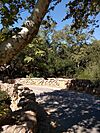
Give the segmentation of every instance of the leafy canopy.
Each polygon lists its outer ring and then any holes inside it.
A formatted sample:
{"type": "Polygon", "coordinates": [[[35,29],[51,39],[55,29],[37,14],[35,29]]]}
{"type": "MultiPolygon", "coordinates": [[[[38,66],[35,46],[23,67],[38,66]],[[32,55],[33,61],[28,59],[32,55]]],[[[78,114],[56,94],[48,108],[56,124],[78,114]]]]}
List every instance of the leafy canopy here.
{"type": "MultiPolygon", "coordinates": [[[[74,0],[66,2],[66,5],[64,5],[67,9],[66,15],[64,19],[62,18],[64,20],[71,18],[73,18],[72,28],[79,29],[81,27],[86,28],[91,24],[96,25],[97,27],[99,26],[95,24],[97,23],[95,22],[99,22],[94,18],[99,14],[100,10],[100,1],[98,0],[74,0]]],[[[8,27],[14,25],[15,22],[18,22],[19,19],[23,19],[21,17],[21,12],[27,11],[31,14],[32,10],[33,11],[36,4],[37,0],[2,0],[2,1],[0,0],[0,15],[1,23],[3,27],[8,27]]],[[[49,8],[47,12],[54,10],[55,6],[63,0],[51,0],[51,3],[49,8]]],[[[47,18],[49,19],[49,15],[47,18]]]]}
{"type": "Polygon", "coordinates": [[[87,28],[89,25],[90,24],[96,25],[96,22],[99,22],[95,20],[96,16],[100,13],[100,1],[98,0],[72,0],[74,1],[70,1],[67,5],[66,3],[66,7],[68,7],[67,13],[64,19],[64,20],[69,18],[73,17],[73,25],[71,25],[77,29],[80,27],[87,28]]]}
{"type": "Polygon", "coordinates": [[[20,15],[22,14],[20,13],[26,10],[31,13],[32,9],[33,9],[35,4],[35,0],[3,0],[1,1],[0,2],[0,11],[1,19],[1,23],[3,26],[4,27],[8,27],[12,25],[16,22],[18,22],[18,19],[22,19],[20,15]]]}

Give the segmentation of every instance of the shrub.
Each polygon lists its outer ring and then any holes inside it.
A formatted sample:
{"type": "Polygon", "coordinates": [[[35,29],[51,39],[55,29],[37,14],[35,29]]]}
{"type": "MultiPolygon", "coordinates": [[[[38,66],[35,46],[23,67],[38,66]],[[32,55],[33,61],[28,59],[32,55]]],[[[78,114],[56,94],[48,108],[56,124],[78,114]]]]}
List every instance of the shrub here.
{"type": "Polygon", "coordinates": [[[3,119],[11,112],[10,106],[11,102],[9,95],[5,92],[0,90],[0,123],[2,120],[3,119]]]}

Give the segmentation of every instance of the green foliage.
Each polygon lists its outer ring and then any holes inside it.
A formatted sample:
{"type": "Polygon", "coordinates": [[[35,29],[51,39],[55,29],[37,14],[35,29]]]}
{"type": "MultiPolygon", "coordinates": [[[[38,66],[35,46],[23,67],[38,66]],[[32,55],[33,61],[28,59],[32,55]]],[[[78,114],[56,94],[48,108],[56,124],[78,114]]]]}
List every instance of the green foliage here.
{"type": "Polygon", "coordinates": [[[30,13],[32,9],[33,10],[35,3],[35,1],[33,0],[3,0],[1,1],[0,2],[0,9],[1,21],[1,25],[2,23],[3,27],[7,27],[12,26],[16,21],[17,23],[19,19],[23,19],[21,17],[21,12],[25,10],[28,10],[30,13]]]}
{"type": "Polygon", "coordinates": [[[2,91],[0,91],[0,121],[4,118],[11,112],[10,107],[10,98],[6,92],[2,91]]]}
{"type": "Polygon", "coordinates": [[[67,13],[64,19],[65,20],[69,18],[73,17],[73,23],[72,28],[74,27],[76,29],[80,29],[80,27],[85,28],[86,28],[90,25],[88,24],[93,24],[95,26],[97,21],[95,19],[98,14],[99,14],[100,10],[100,1],[98,0],[72,0],[74,1],[70,1],[66,6],[68,8],[67,13]]]}
{"type": "MultiPolygon", "coordinates": [[[[49,29],[44,29],[42,26],[39,33],[35,39],[33,39],[32,43],[29,44],[24,50],[20,52],[16,58],[11,62],[9,67],[3,71],[3,74],[5,74],[11,78],[22,77],[45,77],[55,77],[78,78],[94,80],[99,80],[100,78],[100,41],[94,40],[96,41],[91,41],[91,45],[88,41],[89,34],[81,33],[78,35],[74,35],[73,29],[72,31],[70,27],[71,26],[67,26],[62,29],[63,30],[57,31],[56,32],[54,27],[53,26],[52,31],[49,29]]],[[[89,38],[89,42],[91,39],[93,38],[89,38]]]]}
{"type": "Polygon", "coordinates": [[[100,41],[93,41],[91,45],[87,46],[87,48],[86,53],[87,53],[85,57],[85,60],[87,60],[86,63],[87,61],[86,65],[86,67],[83,71],[82,70],[78,76],[80,78],[88,79],[95,80],[100,80],[100,41]]]}
{"type": "Polygon", "coordinates": [[[33,61],[33,58],[26,55],[24,61],[28,63],[31,61],[33,61]]]}
{"type": "Polygon", "coordinates": [[[6,37],[7,37],[5,33],[9,32],[7,31],[9,30],[5,29],[1,32],[0,33],[0,43],[4,41],[5,39],[6,41],[6,37]]]}
{"type": "Polygon", "coordinates": [[[99,65],[95,63],[91,63],[93,64],[88,64],[90,65],[86,67],[88,68],[84,69],[84,71],[79,74],[78,78],[87,79],[93,80],[97,80],[100,79],[100,65],[99,67],[100,63],[99,65]]]}

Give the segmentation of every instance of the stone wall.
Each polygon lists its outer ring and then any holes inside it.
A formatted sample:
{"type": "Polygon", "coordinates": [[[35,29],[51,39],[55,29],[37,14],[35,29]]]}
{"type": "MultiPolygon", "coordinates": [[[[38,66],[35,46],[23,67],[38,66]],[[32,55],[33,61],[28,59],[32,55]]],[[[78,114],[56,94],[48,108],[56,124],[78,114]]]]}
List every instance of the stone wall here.
{"type": "Polygon", "coordinates": [[[20,79],[15,79],[15,83],[18,83],[26,85],[31,85],[44,86],[55,87],[62,88],[66,88],[66,83],[70,81],[71,80],[73,79],[56,78],[49,78],[46,80],[43,78],[22,78],[20,79]]]}
{"type": "Polygon", "coordinates": [[[47,113],[36,101],[35,95],[33,91],[33,90],[29,89],[31,88],[20,86],[20,84],[15,84],[13,87],[13,93],[11,98],[12,102],[12,106],[11,108],[12,110],[7,117],[3,118],[1,122],[0,120],[0,133],[27,133],[54,133],[54,127],[52,126],[52,122],[47,113]]]}
{"type": "Polygon", "coordinates": [[[98,83],[98,85],[89,80],[81,79],[71,79],[73,80],[68,80],[70,81],[66,82],[66,89],[70,90],[74,90],[75,91],[88,93],[94,95],[100,96],[100,83],[98,83]]]}
{"type": "Polygon", "coordinates": [[[3,86],[5,86],[3,90],[6,90],[9,94],[10,92],[10,97],[11,95],[13,90],[13,86],[15,84],[30,85],[41,86],[45,86],[59,88],[69,90],[73,90],[89,93],[94,94],[100,96],[100,84],[99,86],[95,86],[90,80],[78,79],[73,79],[57,78],[49,78],[46,80],[43,78],[19,78],[12,80],[13,79],[8,79],[7,82],[9,83],[0,84],[3,86]],[[12,89],[8,89],[11,88],[12,88],[12,89]]]}

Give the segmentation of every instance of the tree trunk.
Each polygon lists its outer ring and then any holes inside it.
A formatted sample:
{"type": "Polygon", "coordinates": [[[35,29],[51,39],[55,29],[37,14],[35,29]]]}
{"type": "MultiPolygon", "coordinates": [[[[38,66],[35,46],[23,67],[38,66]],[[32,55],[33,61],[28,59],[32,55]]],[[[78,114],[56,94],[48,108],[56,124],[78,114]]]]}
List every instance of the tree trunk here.
{"type": "Polygon", "coordinates": [[[0,44],[0,66],[7,63],[12,60],[15,55],[20,51],[28,44],[32,41],[32,40],[37,34],[42,21],[44,17],[47,12],[49,5],[51,1],[52,0],[38,0],[38,1],[31,16],[28,18],[24,25],[24,27],[21,27],[21,31],[17,34],[13,36],[7,40],[0,44]]]}

